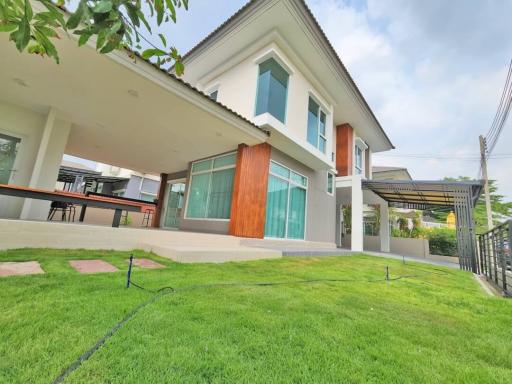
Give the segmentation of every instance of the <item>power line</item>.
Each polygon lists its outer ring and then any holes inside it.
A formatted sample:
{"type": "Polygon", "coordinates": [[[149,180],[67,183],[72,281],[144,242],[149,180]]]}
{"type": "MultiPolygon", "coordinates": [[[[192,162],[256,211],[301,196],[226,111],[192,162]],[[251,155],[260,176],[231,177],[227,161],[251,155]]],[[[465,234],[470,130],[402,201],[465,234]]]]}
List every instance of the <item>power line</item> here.
{"type": "MultiPolygon", "coordinates": [[[[421,159],[431,159],[450,160],[473,161],[479,161],[480,157],[475,155],[465,154],[458,155],[448,154],[382,154],[376,153],[375,156],[384,157],[402,158],[421,159]]],[[[491,159],[512,159],[512,154],[503,153],[501,154],[495,154],[489,157],[491,159]]]]}
{"type": "Polygon", "coordinates": [[[509,66],[505,83],[500,100],[499,104],[490,129],[485,138],[485,156],[488,158],[494,149],[508,118],[512,104],[512,61],[511,59],[509,66]]]}

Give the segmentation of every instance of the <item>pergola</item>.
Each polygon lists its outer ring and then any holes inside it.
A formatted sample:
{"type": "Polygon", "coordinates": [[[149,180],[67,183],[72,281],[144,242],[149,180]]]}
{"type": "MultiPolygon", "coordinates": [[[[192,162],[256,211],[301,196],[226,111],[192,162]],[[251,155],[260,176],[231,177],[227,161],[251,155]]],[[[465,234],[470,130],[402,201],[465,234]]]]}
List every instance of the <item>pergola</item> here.
{"type": "Polygon", "coordinates": [[[59,170],[58,178],[57,181],[64,183],[64,190],[70,190],[71,186],[76,182],[77,178],[81,178],[85,184],[82,189],[82,192],[93,188],[94,186],[96,189],[99,183],[116,183],[122,181],[128,181],[129,179],[124,177],[102,176],[101,172],[83,169],[67,166],[62,165],[59,170]]]}
{"type": "Polygon", "coordinates": [[[422,210],[446,208],[453,209],[456,216],[456,228],[459,258],[460,267],[465,270],[469,270],[475,273],[479,272],[477,257],[475,230],[473,215],[473,209],[482,191],[483,184],[479,181],[469,182],[442,181],[390,180],[377,181],[363,180],[362,185],[364,189],[370,190],[389,203],[393,207],[422,210]]]}

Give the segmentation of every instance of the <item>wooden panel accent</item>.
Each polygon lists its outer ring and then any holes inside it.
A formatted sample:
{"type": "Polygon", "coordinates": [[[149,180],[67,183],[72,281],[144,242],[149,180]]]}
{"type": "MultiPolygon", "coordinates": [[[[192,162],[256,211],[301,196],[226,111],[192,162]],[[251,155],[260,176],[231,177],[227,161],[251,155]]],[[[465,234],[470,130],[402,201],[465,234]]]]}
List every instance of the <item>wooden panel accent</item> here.
{"type": "Polygon", "coordinates": [[[353,153],[354,137],[353,128],[348,124],[342,124],[336,127],[336,168],[338,173],[337,176],[347,176],[352,174],[353,164],[353,153]]]}
{"type": "Polygon", "coordinates": [[[264,233],[269,167],[271,148],[269,144],[265,143],[250,147],[244,144],[239,145],[238,150],[231,209],[231,216],[229,230],[229,234],[235,236],[255,238],[264,238],[264,233]]]}
{"type": "Polygon", "coordinates": [[[165,198],[166,186],[167,186],[168,174],[163,173],[159,176],[161,177],[159,189],[157,197],[157,204],[154,216],[153,217],[153,221],[152,226],[155,227],[160,227],[161,216],[163,211],[163,206],[165,198]]]}

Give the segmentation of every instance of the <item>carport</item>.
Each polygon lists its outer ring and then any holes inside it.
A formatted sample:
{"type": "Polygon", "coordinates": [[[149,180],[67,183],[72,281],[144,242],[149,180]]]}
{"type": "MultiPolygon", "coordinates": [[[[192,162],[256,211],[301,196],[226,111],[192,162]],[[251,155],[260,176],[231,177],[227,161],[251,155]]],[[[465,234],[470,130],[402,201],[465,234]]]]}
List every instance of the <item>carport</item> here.
{"type": "Polygon", "coordinates": [[[383,181],[362,180],[362,188],[369,190],[388,202],[389,206],[400,208],[423,210],[445,208],[454,210],[456,217],[456,228],[460,268],[479,274],[479,266],[477,260],[477,253],[473,209],[482,191],[482,183],[478,181],[459,182],[447,181],[420,181],[410,180],[398,181],[394,180],[383,181]]]}

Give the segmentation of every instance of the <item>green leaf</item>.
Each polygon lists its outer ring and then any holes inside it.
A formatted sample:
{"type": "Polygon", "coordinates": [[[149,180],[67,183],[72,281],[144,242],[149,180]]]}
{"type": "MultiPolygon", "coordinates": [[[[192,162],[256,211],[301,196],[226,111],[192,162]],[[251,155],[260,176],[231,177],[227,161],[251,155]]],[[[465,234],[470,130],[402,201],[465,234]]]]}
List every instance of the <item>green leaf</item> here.
{"type": "Polygon", "coordinates": [[[180,61],[176,61],[174,66],[176,74],[179,76],[183,75],[184,71],[184,64],[180,61]]]}
{"type": "Polygon", "coordinates": [[[48,39],[46,35],[37,28],[36,28],[34,32],[35,37],[37,41],[38,42],[43,46],[46,51],[46,52],[49,57],[53,57],[57,63],[58,65],[59,61],[59,58],[58,53],[55,47],[52,42],[48,39]]]}
{"type": "Polygon", "coordinates": [[[78,41],[78,45],[81,46],[85,45],[88,41],[92,35],[91,33],[85,33],[81,34],[79,39],[78,41]]]}
{"type": "Polygon", "coordinates": [[[70,17],[67,22],[67,28],[72,29],[76,29],[84,17],[85,15],[85,10],[87,6],[85,0],[81,0],[76,10],[70,17]]]}
{"type": "Polygon", "coordinates": [[[59,37],[56,31],[52,28],[45,26],[37,26],[37,28],[40,32],[45,34],[45,36],[53,38],[57,38],[59,37]]]}
{"type": "Polygon", "coordinates": [[[145,17],[143,13],[140,9],[137,9],[137,15],[139,19],[143,22],[146,28],[149,32],[151,32],[151,28],[145,17]]]}
{"type": "Polygon", "coordinates": [[[96,49],[99,50],[104,45],[107,38],[108,37],[109,29],[102,29],[98,34],[97,40],[96,43],[96,49]]]}
{"type": "Polygon", "coordinates": [[[17,25],[13,23],[9,23],[5,24],[0,24],[0,32],[9,32],[14,31],[17,27],[17,25]]]}
{"type": "Polygon", "coordinates": [[[23,17],[20,21],[18,25],[18,29],[11,34],[15,42],[17,48],[21,53],[25,49],[28,44],[30,40],[30,26],[28,21],[26,17],[23,17]]]}
{"type": "Polygon", "coordinates": [[[164,56],[168,54],[166,52],[159,49],[153,48],[150,49],[146,49],[142,54],[142,58],[147,60],[148,59],[154,56],[164,56]]]}
{"type": "Polygon", "coordinates": [[[157,24],[160,25],[161,25],[165,13],[164,11],[163,0],[155,0],[155,8],[157,15],[157,24]]]}
{"type": "Polygon", "coordinates": [[[66,22],[63,15],[61,10],[54,5],[51,1],[47,0],[38,0],[43,3],[55,20],[65,29],[66,29],[66,22]]]}
{"type": "Polygon", "coordinates": [[[127,13],[132,23],[135,27],[139,27],[140,25],[139,16],[138,18],[137,12],[137,8],[134,6],[128,3],[125,3],[125,8],[126,6],[127,13]]]}
{"type": "Polygon", "coordinates": [[[117,34],[113,35],[111,39],[105,45],[100,51],[100,53],[105,54],[110,52],[118,48],[121,42],[122,36],[117,34]]]}
{"type": "Polygon", "coordinates": [[[172,0],[165,0],[166,2],[167,7],[169,10],[170,11],[172,20],[176,23],[176,10],[172,0]]]}
{"type": "Polygon", "coordinates": [[[110,29],[110,34],[113,34],[120,30],[123,24],[122,21],[118,20],[118,21],[114,23],[112,27],[110,29]]]}
{"type": "Polygon", "coordinates": [[[25,0],[25,7],[24,5],[25,11],[25,16],[28,20],[28,21],[32,20],[33,16],[33,11],[32,7],[30,3],[30,0],[25,0]]]}
{"type": "Polygon", "coordinates": [[[165,38],[163,34],[159,33],[161,34],[158,34],[158,35],[160,38],[165,48],[167,45],[167,43],[165,38]]]}
{"type": "Polygon", "coordinates": [[[111,1],[109,0],[102,0],[94,6],[93,11],[95,13],[109,13],[112,9],[113,5],[111,1]]]}

